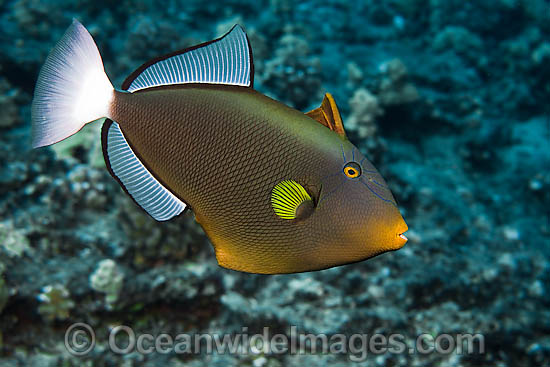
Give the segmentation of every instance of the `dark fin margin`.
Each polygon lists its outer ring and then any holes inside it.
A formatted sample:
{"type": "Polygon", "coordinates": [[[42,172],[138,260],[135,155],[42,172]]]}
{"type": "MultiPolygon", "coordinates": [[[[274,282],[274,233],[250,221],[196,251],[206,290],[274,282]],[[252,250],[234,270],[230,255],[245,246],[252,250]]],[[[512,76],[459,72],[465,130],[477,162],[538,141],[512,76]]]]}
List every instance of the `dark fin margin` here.
{"type": "MultiPolygon", "coordinates": [[[[114,172],[111,166],[107,150],[108,146],[107,142],[108,134],[109,129],[113,123],[113,120],[106,118],[102,126],[101,137],[102,151],[106,167],[109,173],[118,183],[123,190],[132,200],[132,201],[152,218],[152,217],[133,197],[119,178],[114,172]]],[[[161,179],[156,176],[153,172],[145,163],[136,151],[129,140],[127,140],[128,145],[129,145],[133,152],[143,165],[149,172],[158,182],[165,187],[169,187],[161,179]]],[[[178,215],[173,218],[175,218],[180,216],[187,212],[190,207],[186,202],[186,208],[178,215]]],[[[178,197],[178,199],[185,203],[185,201],[178,197]]],[[[172,194],[177,197],[173,192],[172,194]]]]}
{"type": "MultiPolygon", "coordinates": [[[[244,32],[244,28],[238,24],[235,24],[231,29],[222,36],[213,40],[202,43],[180,50],[157,57],[150,60],[146,62],[139,67],[126,78],[122,84],[121,89],[123,90],[127,90],[136,78],[146,69],[150,66],[158,62],[169,58],[178,55],[203,47],[215,42],[219,41],[232,32],[235,27],[241,27],[244,32]]],[[[248,44],[250,63],[250,85],[248,88],[254,88],[254,66],[252,49],[248,35],[246,38],[248,44]]]]}

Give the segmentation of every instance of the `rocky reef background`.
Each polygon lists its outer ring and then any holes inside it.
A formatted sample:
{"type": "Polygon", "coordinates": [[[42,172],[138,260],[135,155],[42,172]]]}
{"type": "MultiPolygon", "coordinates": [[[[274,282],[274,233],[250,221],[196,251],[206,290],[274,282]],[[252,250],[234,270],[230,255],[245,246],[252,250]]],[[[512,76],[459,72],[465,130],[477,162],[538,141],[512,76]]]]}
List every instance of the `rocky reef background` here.
{"type": "Polygon", "coordinates": [[[458,1],[454,0],[272,1],[72,1],[0,0],[0,337],[0,366],[348,366],[545,366],[550,364],[550,2],[541,0],[458,1]],[[157,223],[134,205],[105,170],[100,152],[99,123],[87,126],[83,132],[54,147],[30,150],[30,106],[34,85],[42,62],[75,16],[93,33],[113,83],[118,87],[127,75],[147,59],[217,37],[239,22],[247,29],[254,51],[257,89],[304,111],[317,107],[325,91],[331,91],[340,107],[348,135],[374,163],[388,181],[409,226],[409,243],[401,250],[364,262],[311,273],[271,276],[243,274],[218,267],[212,248],[190,212],[168,223],[157,223]],[[346,354],[280,355],[242,355],[114,354],[105,346],[110,325],[131,325],[137,333],[236,333],[246,326],[252,334],[268,326],[275,332],[284,332],[292,324],[304,333],[401,333],[411,340],[420,333],[482,333],[485,337],[485,354],[380,354],[356,364],[346,354]],[[64,345],[65,329],[74,322],[85,322],[97,330],[97,346],[87,357],[69,355],[64,345]]]}

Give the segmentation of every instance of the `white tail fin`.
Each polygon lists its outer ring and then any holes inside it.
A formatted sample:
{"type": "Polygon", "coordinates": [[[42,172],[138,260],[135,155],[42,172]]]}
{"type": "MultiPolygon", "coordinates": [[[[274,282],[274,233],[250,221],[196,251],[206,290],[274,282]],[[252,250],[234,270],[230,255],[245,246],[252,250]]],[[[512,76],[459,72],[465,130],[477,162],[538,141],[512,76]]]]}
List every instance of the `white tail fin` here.
{"type": "Polygon", "coordinates": [[[113,96],[114,89],[105,73],[101,57],[93,39],[84,26],[74,19],[71,25],[49,55],[40,72],[35,89],[32,107],[32,120],[33,132],[32,143],[34,148],[54,144],[76,133],[87,123],[103,117],[107,117],[113,96]]]}

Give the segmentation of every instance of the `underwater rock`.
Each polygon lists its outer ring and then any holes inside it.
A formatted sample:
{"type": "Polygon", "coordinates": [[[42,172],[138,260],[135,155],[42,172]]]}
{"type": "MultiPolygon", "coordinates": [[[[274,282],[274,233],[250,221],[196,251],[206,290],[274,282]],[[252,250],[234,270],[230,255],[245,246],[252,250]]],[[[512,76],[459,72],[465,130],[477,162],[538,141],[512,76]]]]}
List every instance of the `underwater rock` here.
{"type": "Polygon", "coordinates": [[[532,60],[536,65],[540,65],[544,62],[548,63],[550,59],[550,42],[543,42],[534,50],[531,56],[532,60]]]}
{"type": "Polygon", "coordinates": [[[310,53],[307,41],[299,36],[292,34],[285,34],[280,39],[275,50],[275,57],[266,61],[264,68],[257,77],[262,87],[275,92],[279,100],[286,102],[298,109],[304,109],[308,107],[322,99],[320,67],[321,68],[320,60],[312,55],[310,53]]]}
{"type": "Polygon", "coordinates": [[[530,56],[532,62],[531,69],[531,73],[534,77],[533,86],[535,90],[535,94],[544,100],[550,98],[550,42],[541,42],[532,52],[530,56]]]}
{"type": "Polygon", "coordinates": [[[483,44],[479,37],[464,27],[456,26],[447,26],[437,34],[433,41],[433,48],[438,52],[442,52],[451,50],[455,52],[459,55],[465,56],[472,60],[476,59],[483,44]]]}
{"type": "Polygon", "coordinates": [[[191,212],[184,214],[179,218],[166,222],[161,226],[124,194],[116,198],[119,223],[123,231],[131,244],[129,252],[133,258],[133,265],[139,268],[146,268],[156,263],[176,263],[193,258],[201,253],[211,254],[212,250],[202,229],[196,222],[191,212]]]}
{"type": "Polygon", "coordinates": [[[169,52],[174,49],[176,44],[181,41],[177,27],[163,19],[153,18],[146,14],[138,14],[130,18],[128,26],[129,32],[128,38],[125,41],[125,57],[137,61],[145,62],[150,59],[169,52]]]}
{"type": "Polygon", "coordinates": [[[8,288],[4,279],[5,264],[4,266],[4,264],[0,262],[0,315],[6,305],[10,295],[10,292],[8,288]]]}
{"type": "Polygon", "coordinates": [[[17,89],[13,88],[5,78],[0,78],[0,128],[7,128],[17,124],[21,121],[18,109],[16,102],[17,95],[19,93],[17,89]]]}

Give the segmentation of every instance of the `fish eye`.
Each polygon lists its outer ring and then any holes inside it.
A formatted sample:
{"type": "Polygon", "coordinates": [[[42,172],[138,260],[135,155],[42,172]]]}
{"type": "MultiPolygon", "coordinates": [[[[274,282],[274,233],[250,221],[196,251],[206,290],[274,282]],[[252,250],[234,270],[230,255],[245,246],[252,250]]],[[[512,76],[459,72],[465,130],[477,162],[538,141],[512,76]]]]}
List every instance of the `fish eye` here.
{"type": "Polygon", "coordinates": [[[358,163],[354,162],[349,162],[344,166],[343,170],[344,174],[349,178],[356,178],[360,176],[362,172],[361,171],[361,167],[358,163]]]}

